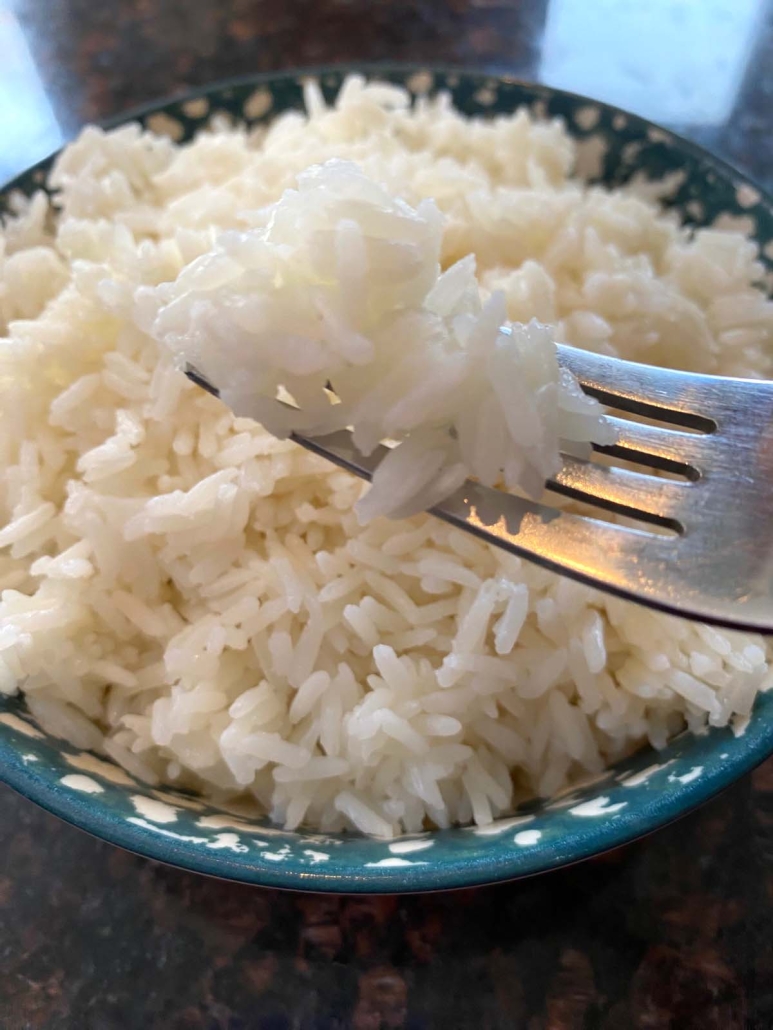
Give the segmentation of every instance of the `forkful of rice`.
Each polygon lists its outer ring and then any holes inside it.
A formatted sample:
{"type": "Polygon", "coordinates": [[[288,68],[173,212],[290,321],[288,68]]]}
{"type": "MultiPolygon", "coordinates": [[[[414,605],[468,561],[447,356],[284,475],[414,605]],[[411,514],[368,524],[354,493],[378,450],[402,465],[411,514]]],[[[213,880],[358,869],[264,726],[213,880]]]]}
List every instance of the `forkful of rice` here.
{"type": "Polygon", "coordinates": [[[606,591],[690,618],[734,628],[773,633],[773,383],[693,374],[648,366],[571,348],[548,325],[509,323],[502,294],[482,298],[472,254],[441,268],[443,217],[430,199],[411,206],[346,162],[331,161],[300,174],[297,187],[265,211],[255,229],[222,233],[209,251],[185,266],[175,281],[139,291],[137,317],[193,380],[234,410],[372,483],[357,505],[359,519],[404,518],[425,510],[500,547],[606,591]]]}

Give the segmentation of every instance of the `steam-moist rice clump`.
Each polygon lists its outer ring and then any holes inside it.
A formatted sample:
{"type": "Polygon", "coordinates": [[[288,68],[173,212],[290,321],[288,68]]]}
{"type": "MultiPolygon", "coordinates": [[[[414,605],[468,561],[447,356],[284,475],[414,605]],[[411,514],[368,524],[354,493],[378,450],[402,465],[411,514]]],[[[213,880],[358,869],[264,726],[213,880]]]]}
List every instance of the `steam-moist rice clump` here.
{"type": "Polygon", "coordinates": [[[0,446],[4,468],[0,538],[0,690],[21,690],[43,728],[108,755],[146,781],[190,785],[221,799],[248,794],[281,825],[388,834],[457,822],[488,823],[526,793],[550,794],[649,741],[658,748],[684,726],[745,725],[757,693],[772,682],[764,639],[707,628],[629,605],[525,563],[424,515],[361,526],[353,509],[364,484],[225,408],[186,380],[141,325],[140,288],[173,282],[191,260],[212,250],[222,230],[249,231],[307,167],[343,159],[414,208],[431,197],[444,217],[440,250],[443,269],[473,253],[483,293],[502,290],[510,320],[550,324],[557,340],[628,357],[704,371],[767,376],[771,371],[773,312],[761,289],[754,245],[738,234],[704,230],[691,236],[653,206],[629,194],[586,188],[571,177],[575,147],[559,123],[533,122],[526,112],[485,122],[464,119],[442,99],[410,108],[402,90],[352,78],[330,111],[310,87],[307,117],[289,113],[257,133],[220,126],[182,147],[131,126],[107,134],[90,127],[61,155],[51,175],[56,209],[39,193],[7,224],[3,233],[0,303],[7,338],[0,352],[0,446]]]}
{"type": "Polygon", "coordinates": [[[355,506],[362,522],[382,514],[401,519],[433,507],[473,477],[485,485],[524,490],[537,499],[561,466],[561,445],[591,452],[590,443],[611,444],[617,438],[598,401],[586,395],[568,369],[560,370],[552,330],[537,323],[507,325],[504,291],[497,290],[483,303],[471,253],[442,272],[439,263],[444,220],[432,198],[412,207],[366,176],[352,163],[332,159],[298,174],[298,189],[286,190],[278,202],[263,209],[261,227],[221,233],[213,248],[184,267],[175,282],[140,288],[134,295],[135,317],[141,327],[175,354],[179,368],[192,369],[217,386],[221,398],[235,414],[252,417],[276,436],[322,436],[350,426],[355,445],[368,456],[386,439],[393,445],[374,473],[371,490],[355,506]]]}

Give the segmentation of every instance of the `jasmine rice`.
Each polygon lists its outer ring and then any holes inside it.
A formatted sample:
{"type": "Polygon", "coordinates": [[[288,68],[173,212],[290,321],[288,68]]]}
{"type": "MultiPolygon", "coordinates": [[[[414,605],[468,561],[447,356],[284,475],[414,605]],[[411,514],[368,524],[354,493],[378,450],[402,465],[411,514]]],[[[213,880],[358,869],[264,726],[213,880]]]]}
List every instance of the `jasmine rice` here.
{"type": "MultiPolygon", "coordinates": [[[[561,439],[588,441],[604,430],[594,409],[560,422],[572,405],[549,361],[553,341],[700,371],[771,375],[773,307],[756,285],[762,276],[753,243],[730,231],[685,232],[647,200],[583,185],[571,176],[575,146],[559,123],[535,122],[524,112],[484,123],[465,119],[441,99],[410,108],[403,90],[350,78],[330,111],[313,85],[307,91],[308,116],[292,113],[255,132],[218,126],[182,147],[131,125],[107,134],[91,127],[63,152],[51,173],[54,207],[39,193],[5,226],[0,244],[0,313],[6,337],[0,355],[0,452],[6,473],[0,492],[0,690],[21,691],[44,729],[107,755],[146,781],[192,786],[218,799],[250,796],[276,823],[332,831],[349,827],[380,836],[461,822],[488,823],[529,793],[551,794],[649,741],[658,748],[682,728],[746,724],[757,692],[771,685],[768,645],[760,638],[694,625],[610,598],[521,561],[427,516],[413,512],[469,469],[535,490],[549,471],[561,439]],[[273,219],[295,216],[310,174],[338,195],[329,223],[322,197],[319,231],[337,230],[352,191],[378,191],[377,210],[420,222],[420,261],[400,278],[401,262],[416,254],[384,222],[381,276],[364,275],[345,254],[318,315],[327,319],[325,346],[352,347],[337,373],[348,405],[367,380],[343,381],[374,325],[339,304],[353,275],[392,332],[401,311],[463,350],[482,319],[490,354],[504,318],[523,325],[544,377],[529,380],[521,349],[511,357],[528,382],[541,434],[533,447],[508,421],[492,380],[475,382],[478,415],[458,433],[462,405],[432,408],[443,431],[419,456],[425,470],[395,502],[396,486],[417,463],[415,453],[381,496],[247,417],[256,415],[282,436],[270,390],[285,385],[307,417],[352,417],[307,388],[306,375],[327,376],[328,365],[310,366],[308,324],[280,305],[263,324],[249,303],[270,296],[252,252],[273,219]],[[239,326],[264,346],[287,319],[281,379],[266,380],[264,399],[225,377],[237,415],[189,383],[174,364],[183,355],[213,362],[239,326]],[[499,417],[475,435],[494,403],[499,417]],[[185,281],[203,267],[214,278],[185,281]],[[396,264],[386,244],[403,247],[396,264]]],[[[402,406],[403,422],[385,419],[429,371],[419,366],[396,377],[395,392],[363,408],[371,441],[387,430],[403,433],[402,454],[428,408],[402,406]]],[[[296,310],[312,287],[304,279],[293,296],[296,310]]],[[[273,238],[284,249],[311,235],[273,238]]],[[[410,361],[410,331],[399,344],[410,361]]]]}

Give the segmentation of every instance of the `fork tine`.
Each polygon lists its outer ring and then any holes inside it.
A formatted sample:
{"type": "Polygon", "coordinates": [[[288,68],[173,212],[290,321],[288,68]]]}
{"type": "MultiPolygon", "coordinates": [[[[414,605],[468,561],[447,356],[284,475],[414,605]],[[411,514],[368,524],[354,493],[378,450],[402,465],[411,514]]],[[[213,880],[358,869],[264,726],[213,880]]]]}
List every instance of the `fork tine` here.
{"type": "MultiPolygon", "coordinates": [[[[751,560],[757,562],[757,551],[746,557],[742,550],[715,564],[700,527],[686,526],[684,536],[666,536],[565,511],[468,481],[430,511],[434,515],[497,546],[587,584],[658,609],[733,628],[767,630],[773,627],[769,590],[769,574],[764,552],[759,562],[764,589],[749,591],[751,560]],[[706,561],[713,574],[708,580],[705,574],[706,561]]],[[[299,437],[298,442],[367,479],[383,456],[378,453],[362,458],[347,431],[310,441],[299,437]]],[[[696,502],[704,488],[699,484],[680,484],[648,478],[648,488],[686,492],[694,489],[696,502]]],[[[615,469],[612,477],[616,482],[628,479],[623,470],[615,469]]],[[[684,508],[700,512],[703,501],[684,508]]]]}
{"type": "Polygon", "coordinates": [[[656,596],[643,596],[651,592],[639,577],[643,558],[665,565],[673,562],[676,551],[676,539],[551,508],[469,481],[432,511],[437,516],[509,551],[585,583],[631,599],[645,599],[651,606],[672,610],[670,604],[656,596]]]}
{"type": "MultiPolygon", "coordinates": [[[[565,456],[563,468],[548,486],[558,493],[609,510],[655,522],[678,530],[681,525],[674,514],[687,498],[682,488],[687,485],[621,469],[613,469],[565,456]]],[[[691,434],[683,434],[611,418],[618,432],[618,444],[614,447],[604,449],[626,457],[644,455],[648,462],[658,467],[675,466],[687,468],[681,460],[685,450],[697,438],[691,434]]],[[[293,439],[308,450],[334,460],[342,467],[359,475],[372,475],[388,450],[381,446],[365,457],[355,448],[349,431],[341,430],[322,437],[309,438],[292,433],[293,439]]],[[[192,381],[217,397],[218,390],[195,369],[189,365],[185,372],[192,381]]]]}
{"type": "Polygon", "coordinates": [[[605,466],[565,456],[562,469],[548,484],[548,488],[565,496],[631,517],[636,517],[680,532],[684,528],[680,515],[691,500],[690,495],[695,488],[693,483],[659,478],[635,471],[605,466]]]}
{"type": "Polygon", "coordinates": [[[698,375],[631,362],[562,345],[557,345],[559,361],[562,366],[572,372],[586,391],[609,406],[710,433],[716,429],[715,421],[705,414],[707,400],[711,397],[717,381],[714,377],[698,375]]]}
{"type": "Polygon", "coordinates": [[[220,394],[219,389],[212,384],[206,377],[190,364],[185,365],[184,373],[189,380],[213,396],[219,398],[220,394]]]}
{"type": "MultiPolygon", "coordinates": [[[[431,510],[434,515],[495,545],[586,583],[655,608],[726,627],[773,633],[773,541],[769,529],[769,513],[773,508],[773,382],[721,379],[658,370],[562,348],[560,360],[574,371],[584,386],[615,407],[702,430],[694,434],[612,417],[618,436],[616,444],[599,450],[648,465],[678,471],[699,482],[675,482],[570,457],[550,488],[591,503],[678,530],[677,538],[607,522],[535,502],[469,481],[431,510]]],[[[367,457],[360,454],[348,430],[312,439],[292,434],[295,442],[367,480],[388,451],[383,445],[367,457]]],[[[186,369],[190,379],[217,396],[218,390],[194,369],[186,369]]]]}
{"type": "MultiPolygon", "coordinates": [[[[689,483],[672,481],[622,469],[610,468],[566,457],[562,469],[548,486],[556,492],[604,509],[617,512],[679,531],[683,528],[678,514],[688,500],[689,483]]],[[[342,430],[319,438],[292,437],[307,449],[333,460],[342,467],[361,475],[371,476],[388,450],[382,446],[367,456],[362,455],[356,448],[348,431],[342,430]]],[[[511,496],[493,488],[484,488],[468,481],[463,490],[477,490],[480,503],[492,512],[495,508],[537,513],[542,521],[549,521],[557,515],[556,509],[518,498],[511,500],[511,496]]],[[[441,518],[447,518],[450,502],[446,501],[431,510],[441,518]]]]}
{"type": "Polygon", "coordinates": [[[597,451],[649,466],[684,475],[689,479],[698,479],[702,470],[711,463],[713,453],[712,436],[708,435],[682,432],[607,415],[607,420],[617,433],[617,439],[614,445],[595,447],[597,451]]]}
{"type": "Polygon", "coordinates": [[[361,478],[370,479],[380,463],[389,452],[389,448],[380,445],[366,456],[361,453],[354,443],[352,433],[348,430],[338,430],[324,436],[306,437],[291,433],[290,438],[307,450],[330,460],[361,478]]]}

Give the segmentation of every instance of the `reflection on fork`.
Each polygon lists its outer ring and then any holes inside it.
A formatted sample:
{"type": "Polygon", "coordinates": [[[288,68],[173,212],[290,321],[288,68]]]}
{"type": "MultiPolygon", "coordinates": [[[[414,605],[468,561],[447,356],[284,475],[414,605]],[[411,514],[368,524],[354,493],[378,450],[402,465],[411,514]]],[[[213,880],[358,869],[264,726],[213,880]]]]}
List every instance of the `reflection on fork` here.
{"type": "MultiPolygon", "coordinates": [[[[626,468],[565,455],[562,470],[546,485],[549,490],[596,508],[593,515],[577,514],[469,481],[431,510],[434,515],[495,545],[598,588],[675,614],[733,628],[773,633],[773,383],[708,376],[655,368],[559,345],[559,362],[572,372],[589,394],[629,417],[608,416],[618,434],[614,446],[595,448],[626,468]],[[607,511],[638,521],[636,527],[604,519],[607,511]],[[663,478],[657,471],[677,474],[680,478],[663,478]]],[[[367,480],[388,451],[383,446],[364,457],[346,429],[311,439],[293,433],[296,443],[367,480]]],[[[190,379],[217,397],[218,389],[193,368],[186,369],[190,379]]]]}

